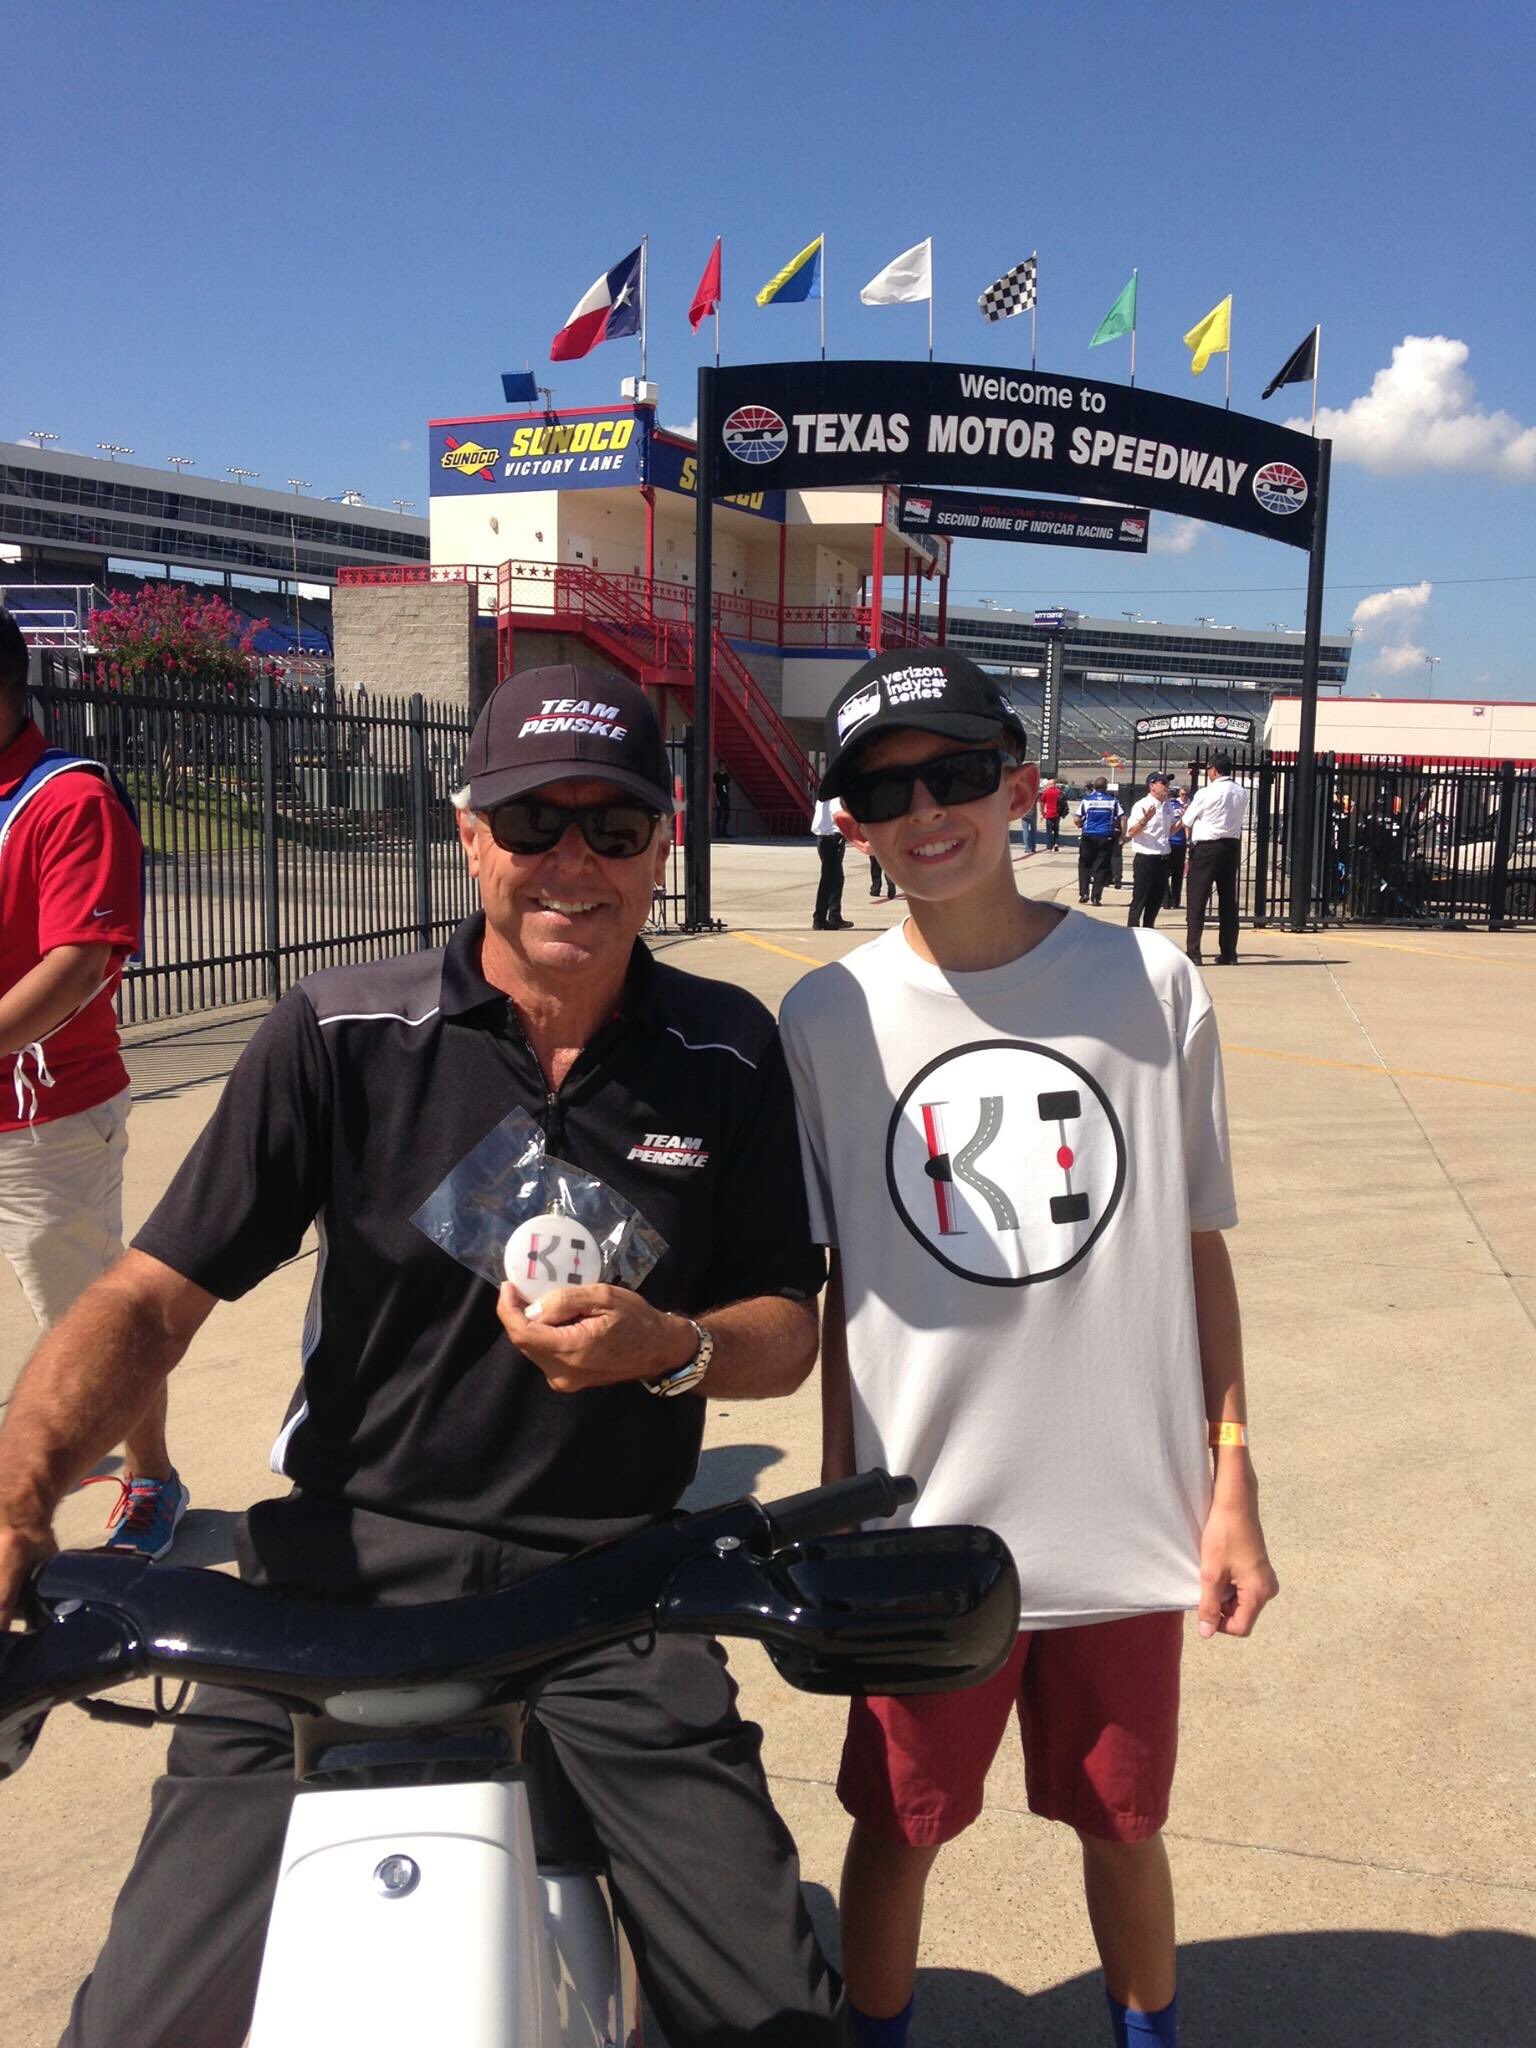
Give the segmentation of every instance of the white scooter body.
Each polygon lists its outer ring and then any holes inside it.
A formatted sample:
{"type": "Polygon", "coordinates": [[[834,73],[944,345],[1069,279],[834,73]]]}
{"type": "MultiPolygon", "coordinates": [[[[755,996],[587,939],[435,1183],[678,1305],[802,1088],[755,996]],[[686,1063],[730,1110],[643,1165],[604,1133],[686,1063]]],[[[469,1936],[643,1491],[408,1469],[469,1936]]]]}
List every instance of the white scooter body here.
{"type": "Polygon", "coordinates": [[[458,1784],[301,1791],[294,1799],[268,1931],[249,2048],[337,2048],[337,2043],[396,2040],[452,2042],[454,2048],[628,2048],[640,2038],[633,1958],[598,1877],[589,1871],[537,1869],[526,1784],[517,1773],[506,1779],[458,1784]]]}

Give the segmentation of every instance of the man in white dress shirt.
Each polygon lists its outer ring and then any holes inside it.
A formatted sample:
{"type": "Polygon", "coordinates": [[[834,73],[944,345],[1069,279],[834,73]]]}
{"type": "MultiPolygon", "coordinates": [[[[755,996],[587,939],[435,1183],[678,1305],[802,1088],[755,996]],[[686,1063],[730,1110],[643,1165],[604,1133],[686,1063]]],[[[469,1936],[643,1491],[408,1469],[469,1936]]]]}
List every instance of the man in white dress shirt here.
{"type": "Polygon", "coordinates": [[[1170,786],[1165,771],[1153,771],[1147,778],[1147,794],[1133,806],[1126,824],[1126,839],[1133,847],[1133,893],[1127,921],[1132,928],[1141,925],[1152,928],[1167,891],[1170,862],[1169,826],[1165,810],[1170,786]]]}
{"type": "Polygon", "coordinates": [[[1215,886],[1218,906],[1218,952],[1215,964],[1237,964],[1238,900],[1241,841],[1248,802],[1248,793],[1232,780],[1232,757],[1217,753],[1207,766],[1207,786],[1194,795],[1184,811],[1183,823],[1189,839],[1186,954],[1197,965],[1201,964],[1201,943],[1211,889],[1215,886]]]}

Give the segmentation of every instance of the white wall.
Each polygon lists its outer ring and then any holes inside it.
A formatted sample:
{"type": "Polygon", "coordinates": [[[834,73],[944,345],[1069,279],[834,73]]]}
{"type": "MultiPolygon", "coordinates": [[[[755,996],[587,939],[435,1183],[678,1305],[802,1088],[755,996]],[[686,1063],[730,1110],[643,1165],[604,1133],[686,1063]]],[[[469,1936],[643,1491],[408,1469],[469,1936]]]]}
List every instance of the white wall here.
{"type": "MultiPolygon", "coordinates": [[[[482,497],[440,497],[432,500],[430,519],[431,563],[498,566],[509,559],[556,562],[560,492],[493,493],[482,497]]],[[[547,608],[535,594],[539,586],[531,585],[527,597],[528,608],[547,608]]]]}
{"type": "Polygon", "coordinates": [[[822,718],[839,689],[869,656],[861,649],[846,656],[796,657],[787,653],[783,662],[783,690],[782,715],[790,717],[822,718]]]}
{"type": "MultiPolygon", "coordinates": [[[[1536,760],[1536,703],[1370,699],[1319,699],[1316,742],[1320,752],[1479,760],[1536,760]]],[[[1300,699],[1280,698],[1272,701],[1265,729],[1265,745],[1280,751],[1294,751],[1299,739],[1300,699]]]]}

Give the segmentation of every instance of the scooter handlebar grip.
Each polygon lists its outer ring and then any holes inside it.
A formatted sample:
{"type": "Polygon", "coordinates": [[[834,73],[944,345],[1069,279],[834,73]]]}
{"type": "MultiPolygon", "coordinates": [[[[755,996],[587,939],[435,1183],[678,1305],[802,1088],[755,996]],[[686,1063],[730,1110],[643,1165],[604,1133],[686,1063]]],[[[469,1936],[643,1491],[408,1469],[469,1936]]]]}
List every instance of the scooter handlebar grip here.
{"type": "Polygon", "coordinates": [[[876,1469],[761,1505],[777,1540],[785,1543],[813,1539],[865,1520],[886,1518],[914,1499],[918,1490],[915,1480],[876,1469]]]}

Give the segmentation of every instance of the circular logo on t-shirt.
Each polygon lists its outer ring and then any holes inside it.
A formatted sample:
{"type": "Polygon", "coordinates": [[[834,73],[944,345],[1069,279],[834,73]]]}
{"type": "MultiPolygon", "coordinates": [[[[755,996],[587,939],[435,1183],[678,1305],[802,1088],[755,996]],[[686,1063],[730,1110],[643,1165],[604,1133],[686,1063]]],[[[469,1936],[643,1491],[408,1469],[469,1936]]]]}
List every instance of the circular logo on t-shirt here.
{"type": "Polygon", "coordinates": [[[930,1062],[908,1085],[891,1116],[886,1151],[887,1187],[902,1223],[935,1259],[958,1276],[993,1286],[1024,1286],[1059,1277],[1086,1256],[1117,1208],[1126,1178],[1126,1145],[1116,1113],[1097,1082],[1077,1063],[1042,1045],[1017,1039],[967,1043],[930,1062]]]}

